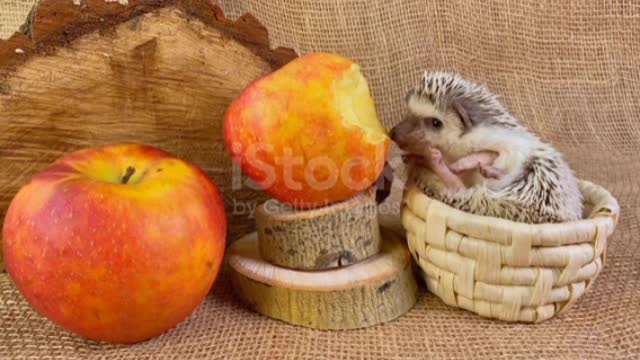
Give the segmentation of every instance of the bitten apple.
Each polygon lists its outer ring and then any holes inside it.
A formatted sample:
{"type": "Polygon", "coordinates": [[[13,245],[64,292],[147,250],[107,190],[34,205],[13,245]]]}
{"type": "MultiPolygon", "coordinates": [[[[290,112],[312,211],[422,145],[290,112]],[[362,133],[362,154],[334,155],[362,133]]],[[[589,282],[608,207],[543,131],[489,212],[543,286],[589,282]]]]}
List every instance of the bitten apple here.
{"type": "Polygon", "coordinates": [[[328,53],[313,53],[295,59],[281,68],[250,83],[229,106],[225,115],[224,129],[225,141],[227,148],[246,174],[274,198],[298,208],[312,208],[347,199],[371,186],[381,173],[388,154],[390,139],[379,120],[367,81],[361,72],[358,64],[342,56],[328,53]]]}
{"type": "Polygon", "coordinates": [[[3,248],[7,269],[17,288],[38,312],[67,330],[92,339],[122,343],[137,342],[163,333],[188,316],[205,297],[217,277],[224,253],[227,221],[221,197],[214,183],[201,169],[162,150],[145,145],[125,144],[86,149],[68,154],[34,176],[29,183],[21,188],[10,204],[3,227],[3,248]]]}

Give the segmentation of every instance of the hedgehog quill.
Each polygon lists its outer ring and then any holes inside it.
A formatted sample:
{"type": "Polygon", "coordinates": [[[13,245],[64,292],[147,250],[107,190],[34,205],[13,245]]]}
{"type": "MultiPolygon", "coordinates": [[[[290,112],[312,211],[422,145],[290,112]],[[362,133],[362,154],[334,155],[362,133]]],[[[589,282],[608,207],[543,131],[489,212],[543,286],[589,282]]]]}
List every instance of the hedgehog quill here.
{"type": "Polygon", "coordinates": [[[402,121],[391,129],[391,138],[405,154],[404,158],[409,164],[409,179],[427,195],[457,209],[479,215],[498,217],[513,221],[529,223],[552,223],[576,220],[582,218],[582,198],[575,174],[559,152],[530,131],[504,107],[499,98],[483,84],[466,79],[457,74],[439,71],[426,71],[417,84],[408,92],[405,99],[407,111],[402,121]]]}

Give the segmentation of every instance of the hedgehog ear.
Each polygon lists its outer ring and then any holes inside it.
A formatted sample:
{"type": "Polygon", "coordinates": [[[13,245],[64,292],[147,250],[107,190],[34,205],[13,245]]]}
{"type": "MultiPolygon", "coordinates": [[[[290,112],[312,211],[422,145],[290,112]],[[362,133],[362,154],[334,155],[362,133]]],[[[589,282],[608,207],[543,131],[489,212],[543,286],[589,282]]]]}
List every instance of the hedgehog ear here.
{"type": "Polygon", "coordinates": [[[470,128],[473,126],[473,122],[468,113],[462,104],[458,102],[454,102],[453,104],[453,108],[456,112],[462,121],[463,124],[466,129],[470,128]]]}

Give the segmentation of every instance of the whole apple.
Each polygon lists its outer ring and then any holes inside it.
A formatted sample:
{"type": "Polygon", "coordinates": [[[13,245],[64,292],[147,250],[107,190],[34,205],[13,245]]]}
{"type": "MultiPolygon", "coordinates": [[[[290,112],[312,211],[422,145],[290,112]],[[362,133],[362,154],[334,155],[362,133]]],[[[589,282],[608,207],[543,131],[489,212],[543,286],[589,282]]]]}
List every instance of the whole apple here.
{"type": "Polygon", "coordinates": [[[314,208],[347,199],[371,186],[381,174],[391,143],[386,130],[379,121],[367,82],[356,63],[339,55],[327,53],[313,53],[295,59],[279,69],[250,83],[229,106],[225,115],[224,132],[226,147],[243,171],[264,190],[276,199],[298,208],[314,208]]]}
{"type": "Polygon", "coordinates": [[[217,277],[225,249],[226,217],[222,199],[216,186],[201,169],[160,149],[144,145],[122,144],[80,150],[64,156],[36,175],[14,197],[7,212],[3,229],[3,250],[8,272],[20,292],[38,312],[67,330],[92,339],[120,343],[133,343],[159,335],[186,318],[204,299],[217,277]]]}

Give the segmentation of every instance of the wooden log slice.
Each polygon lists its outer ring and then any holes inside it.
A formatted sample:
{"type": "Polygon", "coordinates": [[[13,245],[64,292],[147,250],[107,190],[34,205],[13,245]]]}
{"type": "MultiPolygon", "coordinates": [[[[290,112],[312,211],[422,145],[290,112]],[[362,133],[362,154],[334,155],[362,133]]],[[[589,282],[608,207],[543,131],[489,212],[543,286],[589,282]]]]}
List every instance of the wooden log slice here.
{"type": "Polygon", "coordinates": [[[262,314],[291,324],[320,329],[347,329],[367,327],[396,319],[411,309],[417,298],[417,286],[410,263],[410,256],[405,244],[396,234],[382,228],[383,245],[380,253],[361,262],[342,268],[320,271],[302,271],[278,267],[262,259],[259,254],[257,234],[255,232],[244,237],[233,243],[229,248],[227,259],[235,291],[241,300],[254,310],[262,314]]]}
{"type": "Polygon", "coordinates": [[[346,266],[360,261],[378,253],[381,246],[381,240],[377,215],[376,192],[372,186],[370,189],[342,202],[315,209],[305,210],[297,210],[272,198],[260,205],[256,211],[256,220],[260,254],[263,259],[276,265],[301,270],[318,270],[346,266]]]}
{"type": "Polygon", "coordinates": [[[214,180],[224,195],[229,221],[229,240],[255,230],[255,222],[251,219],[256,206],[269,198],[265,194],[245,185],[247,180],[234,165],[224,145],[222,126],[224,113],[229,104],[247,84],[296,57],[295,52],[285,49],[270,49],[266,29],[248,14],[235,21],[226,20],[220,9],[207,0],[129,0],[126,5],[102,0],[85,0],[78,7],[70,0],[41,0],[21,32],[6,41],[0,40],[0,225],[10,201],[18,190],[33,175],[64,154],[83,148],[116,143],[142,143],[162,148],[203,168],[214,180]]]}

